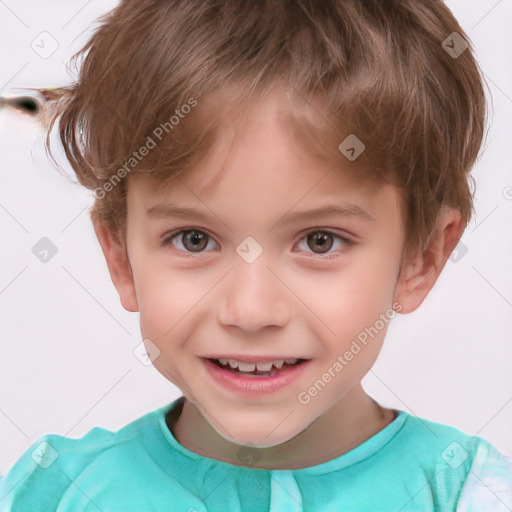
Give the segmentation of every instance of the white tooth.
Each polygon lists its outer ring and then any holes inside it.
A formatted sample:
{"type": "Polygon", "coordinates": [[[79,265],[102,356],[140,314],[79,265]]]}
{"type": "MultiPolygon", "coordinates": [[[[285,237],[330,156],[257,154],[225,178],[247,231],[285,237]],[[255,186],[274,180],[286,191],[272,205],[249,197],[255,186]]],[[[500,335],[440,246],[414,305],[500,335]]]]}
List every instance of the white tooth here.
{"type": "Polygon", "coordinates": [[[226,366],[229,364],[230,368],[237,369],[244,372],[252,372],[257,369],[257,371],[264,371],[266,372],[271,371],[273,365],[277,369],[281,369],[284,363],[291,365],[296,363],[299,359],[293,358],[294,359],[277,360],[270,362],[245,363],[232,359],[217,359],[221,364],[226,366]]]}
{"type": "Polygon", "coordinates": [[[256,365],[253,363],[246,363],[238,362],[238,367],[240,371],[247,372],[251,372],[255,370],[256,365]]]}
{"type": "Polygon", "coordinates": [[[264,363],[262,362],[257,362],[256,365],[258,371],[263,371],[267,372],[271,370],[273,363],[271,362],[264,363]]]}

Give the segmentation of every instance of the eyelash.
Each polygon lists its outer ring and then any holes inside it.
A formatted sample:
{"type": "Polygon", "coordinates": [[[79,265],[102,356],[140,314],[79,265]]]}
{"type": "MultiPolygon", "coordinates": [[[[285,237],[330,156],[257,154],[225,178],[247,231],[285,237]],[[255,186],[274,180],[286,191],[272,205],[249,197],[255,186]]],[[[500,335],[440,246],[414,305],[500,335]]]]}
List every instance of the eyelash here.
{"type": "MultiPolygon", "coordinates": [[[[308,235],[314,233],[327,234],[342,241],[345,246],[333,254],[331,253],[325,253],[326,255],[313,253],[313,256],[308,256],[309,258],[323,260],[333,259],[338,257],[355,243],[353,240],[335,233],[335,232],[325,229],[321,229],[315,228],[307,232],[300,238],[298,242],[307,239],[308,235]]],[[[172,240],[180,235],[194,231],[206,235],[210,240],[214,240],[209,234],[202,230],[195,228],[179,229],[171,233],[163,240],[161,246],[166,247],[172,244],[172,240]]],[[[202,251],[196,253],[180,250],[178,251],[186,253],[183,257],[198,257],[206,251],[202,251]]]]}

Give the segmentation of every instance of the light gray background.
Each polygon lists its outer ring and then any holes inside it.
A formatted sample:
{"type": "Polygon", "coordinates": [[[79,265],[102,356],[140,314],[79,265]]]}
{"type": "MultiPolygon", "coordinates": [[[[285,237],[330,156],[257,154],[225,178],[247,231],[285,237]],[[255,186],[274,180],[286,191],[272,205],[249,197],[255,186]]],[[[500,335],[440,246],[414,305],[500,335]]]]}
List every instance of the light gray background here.
{"type": "MultiPolygon", "coordinates": [[[[0,472],[5,474],[15,460],[40,436],[50,432],[78,438],[97,425],[114,431],[128,422],[180,396],[180,391],[151,366],[145,367],[131,353],[141,341],[137,314],[123,310],[86,211],[92,204],[92,193],[66,181],[47,163],[37,122],[9,112],[0,112],[0,225],[2,230],[0,280],[1,341],[0,368],[0,472]],[[42,237],[49,237],[59,250],[48,263],[41,263],[31,249],[42,237]]],[[[399,408],[424,418],[456,426],[466,432],[486,438],[506,455],[512,455],[512,193],[512,120],[512,0],[448,0],[448,4],[474,44],[492,96],[487,148],[473,172],[477,182],[476,207],[477,214],[461,239],[469,251],[456,263],[449,261],[433,291],[416,313],[397,317],[391,324],[381,357],[363,383],[368,392],[384,405],[399,408]]],[[[5,90],[16,87],[62,85],[70,81],[63,64],[87,41],[93,21],[117,4],[115,0],[46,1],[0,0],[0,86],[5,90]],[[43,60],[30,46],[46,30],[60,45],[51,56],[43,60]]]]}

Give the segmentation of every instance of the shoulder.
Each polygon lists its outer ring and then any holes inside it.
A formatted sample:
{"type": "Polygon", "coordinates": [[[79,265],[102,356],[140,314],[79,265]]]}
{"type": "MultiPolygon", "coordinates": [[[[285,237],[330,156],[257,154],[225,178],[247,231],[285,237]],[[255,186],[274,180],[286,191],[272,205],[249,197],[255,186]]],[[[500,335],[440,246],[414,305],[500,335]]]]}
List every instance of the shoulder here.
{"type": "Polygon", "coordinates": [[[80,438],[74,439],[55,434],[47,434],[37,439],[16,461],[9,471],[0,481],[0,509],[4,512],[24,511],[39,512],[58,509],[62,499],[74,486],[79,476],[98,460],[104,458],[122,458],[124,453],[132,451],[133,442],[144,430],[155,411],[143,416],[125,426],[116,432],[96,427],[80,438]]]}
{"type": "Polygon", "coordinates": [[[512,457],[507,457],[499,452],[493,445],[484,441],[479,444],[472,460],[470,471],[462,489],[457,512],[475,512],[483,510],[491,512],[509,512],[512,508],[512,457]]]}
{"type": "Polygon", "coordinates": [[[512,508],[512,458],[501,454],[491,443],[480,437],[470,435],[455,427],[406,414],[399,442],[405,443],[412,459],[429,480],[433,495],[448,497],[457,508],[457,512],[485,511],[492,512],[510,512],[512,508]]]}
{"type": "Polygon", "coordinates": [[[404,419],[400,435],[400,442],[406,442],[415,455],[423,454],[426,458],[443,462],[450,468],[458,467],[464,464],[468,467],[476,453],[484,447],[493,447],[490,443],[478,436],[472,436],[453,426],[429,420],[402,412],[404,419]]]}

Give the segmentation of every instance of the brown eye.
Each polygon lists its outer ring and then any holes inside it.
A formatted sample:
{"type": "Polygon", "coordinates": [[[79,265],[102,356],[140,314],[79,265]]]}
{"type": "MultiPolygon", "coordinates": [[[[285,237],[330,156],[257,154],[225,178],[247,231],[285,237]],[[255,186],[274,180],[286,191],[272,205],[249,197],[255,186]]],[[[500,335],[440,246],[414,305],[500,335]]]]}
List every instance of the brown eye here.
{"type": "Polygon", "coordinates": [[[195,252],[199,252],[203,250],[206,246],[206,241],[208,237],[203,233],[196,231],[189,231],[184,233],[184,236],[182,236],[182,240],[184,247],[188,250],[195,252]]]}
{"type": "Polygon", "coordinates": [[[208,241],[212,240],[210,236],[203,232],[195,229],[193,230],[182,230],[173,234],[162,242],[162,246],[172,245],[184,253],[200,253],[204,251],[208,245],[208,241]]]}
{"type": "Polygon", "coordinates": [[[327,230],[317,230],[311,231],[301,238],[298,245],[302,252],[306,253],[306,256],[319,259],[329,259],[338,257],[345,251],[349,249],[355,242],[349,238],[339,235],[327,230]],[[337,251],[330,251],[337,243],[337,251]]]}
{"type": "Polygon", "coordinates": [[[315,252],[322,254],[330,250],[333,244],[332,240],[333,236],[329,233],[320,231],[315,231],[307,235],[308,248],[309,247],[315,252]]]}

